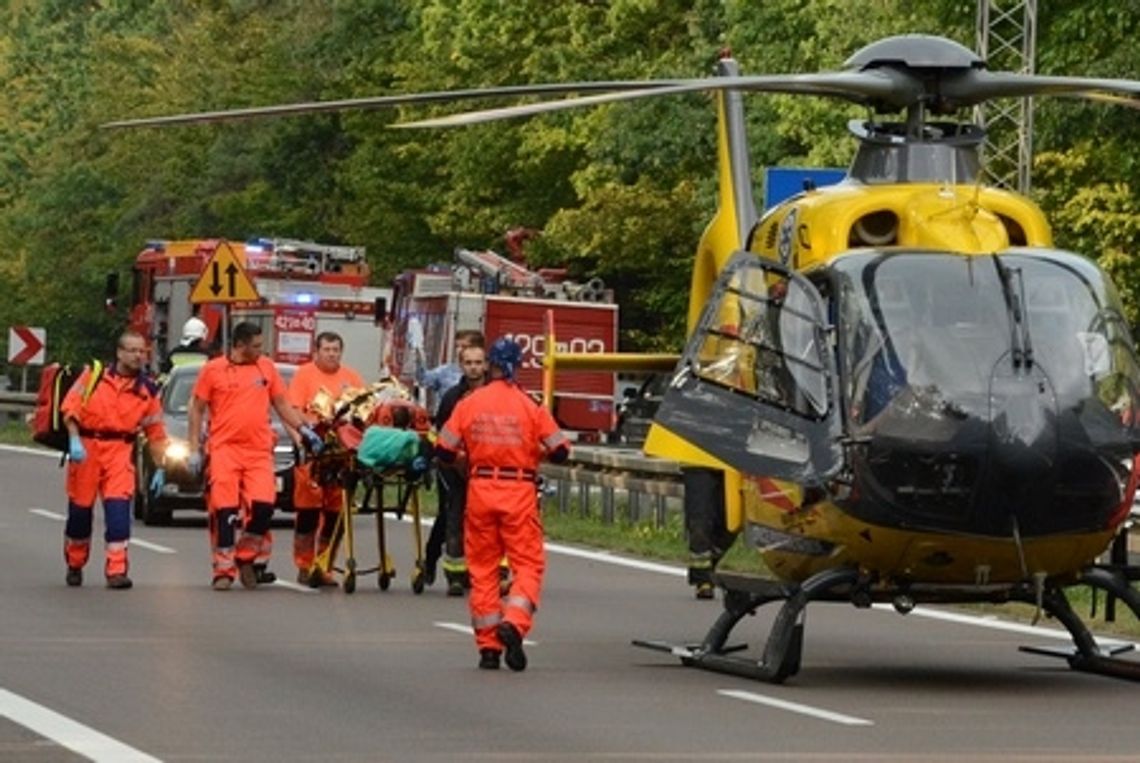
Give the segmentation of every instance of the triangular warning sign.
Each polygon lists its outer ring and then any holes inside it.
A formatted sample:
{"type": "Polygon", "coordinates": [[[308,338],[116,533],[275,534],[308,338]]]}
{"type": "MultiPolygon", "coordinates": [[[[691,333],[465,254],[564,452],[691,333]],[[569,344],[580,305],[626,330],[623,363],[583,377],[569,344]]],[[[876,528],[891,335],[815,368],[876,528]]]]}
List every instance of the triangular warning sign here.
{"type": "Polygon", "coordinates": [[[239,261],[229,242],[223,242],[218,245],[189,296],[192,304],[255,301],[260,298],[256,288],[239,261]]]}

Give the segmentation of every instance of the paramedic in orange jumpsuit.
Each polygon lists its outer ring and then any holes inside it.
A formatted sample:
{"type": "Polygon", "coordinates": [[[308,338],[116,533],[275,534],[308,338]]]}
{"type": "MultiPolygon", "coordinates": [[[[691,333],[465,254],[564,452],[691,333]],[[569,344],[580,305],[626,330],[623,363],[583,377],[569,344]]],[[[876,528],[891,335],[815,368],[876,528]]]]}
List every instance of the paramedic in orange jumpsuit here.
{"type": "MultiPolygon", "coordinates": [[[[315,556],[327,550],[342,505],[343,489],[337,484],[322,486],[317,483],[312,472],[312,462],[298,464],[295,468],[293,497],[295,520],[293,559],[298,570],[297,583],[336,586],[332,576],[321,570],[311,571],[315,556]],[[319,577],[310,581],[312,574],[319,577]]],[[[291,382],[287,394],[288,401],[311,423],[316,423],[317,417],[310,409],[310,405],[322,390],[335,401],[347,390],[364,388],[364,381],[358,372],[341,364],[344,342],[341,336],[332,332],[322,332],[316,338],[316,352],[313,361],[299,366],[291,382]]],[[[289,430],[298,448],[303,445],[300,434],[289,430]]]]}
{"type": "Polygon", "coordinates": [[[209,413],[207,488],[208,520],[212,551],[214,590],[229,590],[236,575],[245,588],[255,588],[260,580],[254,565],[266,558],[269,544],[267,538],[276,496],[273,451],[276,440],[270,421],[270,405],[286,425],[298,430],[314,449],[319,449],[320,440],[286,399],[286,388],[272,361],[261,356],[263,340],[259,325],[242,321],[233,328],[229,354],[208,361],[201,370],[192,395],[188,419],[188,467],[193,474],[202,469],[201,428],[204,414],[209,413]],[[249,515],[235,543],[235,528],[242,505],[248,506],[249,515]]]}
{"type": "MultiPolygon", "coordinates": [[[[91,369],[84,370],[65,397],[61,409],[69,435],[69,463],[67,473],[68,514],[65,530],[66,583],[70,586],[82,585],[82,570],[89,558],[95,499],[101,495],[104,510],[105,572],[107,587],[114,589],[129,589],[133,584],[127,574],[131,500],[135,492],[134,443],[140,431],[144,432],[155,463],[162,464],[166,438],[156,384],[142,369],[146,351],[145,339],[137,332],[127,331],[119,336],[115,359],[92,384],[91,369]]],[[[152,481],[151,490],[161,490],[164,474],[160,467],[152,481]]]]}
{"type": "Polygon", "coordinates": [[[443,462],[453,461],[459,449],[466,451],[468,462],[467,500],[464,525],[464,543],[471,585],[469,607],[482,669],[497,669],[504,650],[506,664],[514,671],[524,670],[527,663],[522,640],[532,627],[533,615],[539,604],[545,561],[542,526],[536,492],[537,467],[544,450],[556,464],[569,456],[569,443],[547,410],[534,402],[513,380],[522,358],[518,344],[502,337],[493,344],[487,355],[491,381],[461,400],[438,436],[437,454],[443,462]],[[506,553],[513,577],[509,593],[502,599],[499,587],[499,560],[506,553]]]}

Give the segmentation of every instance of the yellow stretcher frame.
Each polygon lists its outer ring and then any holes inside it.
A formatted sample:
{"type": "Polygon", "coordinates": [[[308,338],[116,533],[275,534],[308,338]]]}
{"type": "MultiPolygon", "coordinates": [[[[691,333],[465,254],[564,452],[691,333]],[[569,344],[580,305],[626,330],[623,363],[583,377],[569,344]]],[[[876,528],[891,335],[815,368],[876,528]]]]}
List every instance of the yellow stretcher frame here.
{"type": "Polygon", "coordinates": [[[412,523],[415,552],[415,559],[410,579],[412,590],[417,595],[422,594],[425,587],[425,572],[420,503],[422,482],[419,478],[411,479],[404,468],[374,470],[357,465],[354,453],[350,451],[336,456],[347,461],[337,470],[342,486],[342,505],[333,530],[332,539],[327,548],[315,557],[310,569],[309,579],[318,585],[323,574],[338,573],[342,578],[341,586],[346,594],[352,594],[356,589],[357,576],[377,573],[379,589],[387,591],[396,575],[394,560],[387,549],[387,536],[384,523],[384,513],[393,513],[399,518],[410,511],[412,523]],[[353,517],[359,513],[376,513],[378,560],[376,567],[359,568],[355,553],[355,535],[353,517]],[[396,487],[396,503],[391,506],[385,505],[385,487],[396,487]],[[357,485],[363,481],[365,492],[359,508],[354,504],[353,497],[357,485]],[[336,559],[343,539],[345,554],[343,567],[336,565],[336,559]],[[368,506],[372,495],[377,496],[374,509],[368,506]]]}

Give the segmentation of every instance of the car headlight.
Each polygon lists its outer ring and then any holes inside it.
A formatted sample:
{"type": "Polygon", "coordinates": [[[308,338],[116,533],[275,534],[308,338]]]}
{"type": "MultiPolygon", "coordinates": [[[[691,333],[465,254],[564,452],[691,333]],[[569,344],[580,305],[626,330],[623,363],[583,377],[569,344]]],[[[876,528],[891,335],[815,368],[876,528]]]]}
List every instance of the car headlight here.
{"type": "Polygon", "coordinates": [[[172,439],[166,446],[164,455],[167,463],[181,463],[185,462],[189,454],[189,450],[187,444],[182,441],[172,439]]]}

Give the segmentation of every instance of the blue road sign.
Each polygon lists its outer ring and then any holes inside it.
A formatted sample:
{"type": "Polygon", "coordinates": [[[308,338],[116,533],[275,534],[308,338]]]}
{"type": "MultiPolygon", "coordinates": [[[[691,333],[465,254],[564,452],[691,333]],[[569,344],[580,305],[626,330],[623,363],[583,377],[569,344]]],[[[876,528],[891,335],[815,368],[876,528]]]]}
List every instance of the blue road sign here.
{"type": "Polygon", "coordinates": [[[845,169],[824,168],[766,167],[764,171],[764,209],[766,210],[804,190],[805,181],[813,182],[815,187],[836,184],[848,174],[845,169]]]}

